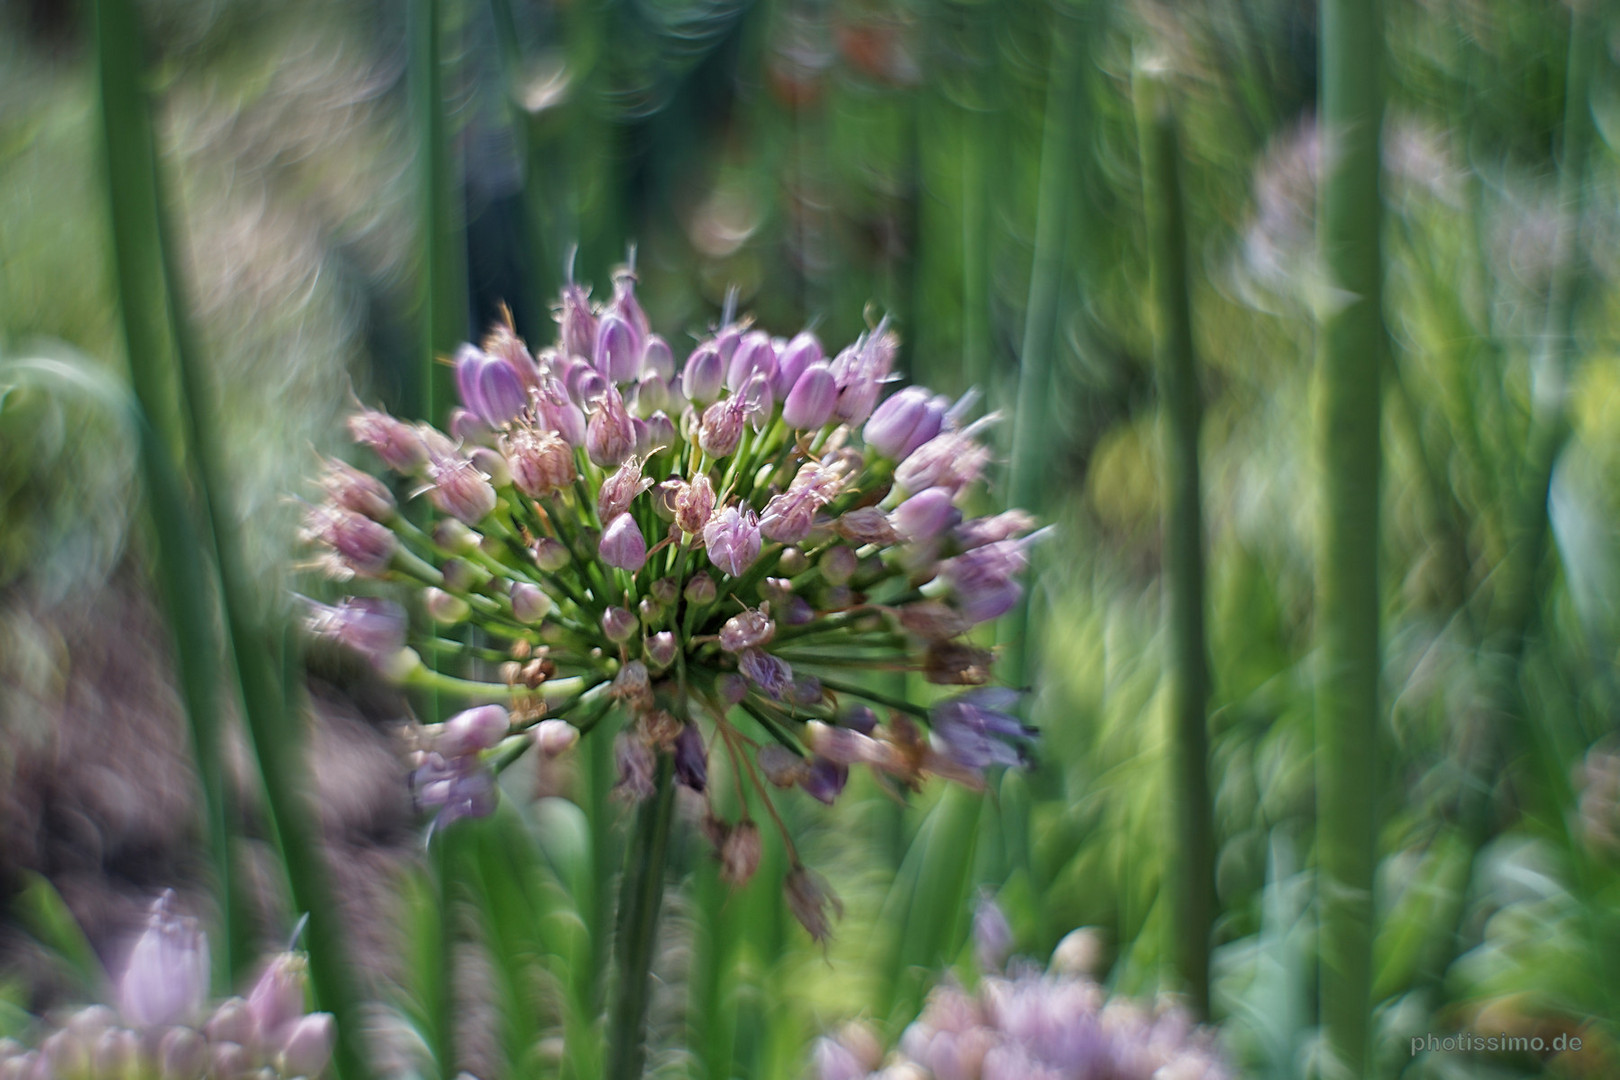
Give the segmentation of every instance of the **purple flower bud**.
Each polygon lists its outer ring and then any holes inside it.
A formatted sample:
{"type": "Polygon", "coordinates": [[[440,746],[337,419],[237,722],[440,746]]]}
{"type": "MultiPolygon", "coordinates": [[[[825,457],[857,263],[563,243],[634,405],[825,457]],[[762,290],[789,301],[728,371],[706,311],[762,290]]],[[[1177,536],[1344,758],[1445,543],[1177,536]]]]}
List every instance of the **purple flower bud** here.
{"type": "Polygon", "coordinates": [[[431,586],[423,589],[424,605],[430,617],[439,623],[449,625],[457,624],[466,619],[470,613],[470,607],[466,601],[443,590],[431,586]]]}
{"type": "Polygon", "coordinates": [[[641,462],[633,458],[628,460],[604,481],[598,495],[598,512],[600,522],[606,525],[628,510],[635,498],[652,486],[653,481],[642,476],[641,462]]]}
{"type": "Polygon", "coordinates": [[[822,577],[828,584],[836,586],[845,585],[853,576],[859,564],[859,559],[854,550],[846,546],[837,545],[828,549],[821,557],[818,563],[822,577]]]}
{"type": "MultiPolygon", "coordinates": [[[[516,369],[500,360],[479,352],[478,359],[470,372],[475,396],[469,400],[463,387],[463,401],[477,416],[493,429],[517,417],[528,402],[528,393],[516,369]]],[[[462,359],[458,354],[457,367],[458,384],[462,379],[462,359]]]]}
{"type": "Polygon", "coordinates": [[[573,387],[573,396],[575,401],[588,411],[598,403],[612,384],[608,381],[604,375],[593,368],[586,368],[577,374],[573,387]]]}
{"type": "Polygon", "coordinates": [[[786,662],[756,648],[744,651],[739,658],[739,672],[771,697],[779,700],[792,682],[792,669],[786,662]]]}
{"type": "Polygon", "coordinates": [[[651,431],[646,421],[637,417],[633,417],[631,422],[634,439],[634,454],[644,459],[650,456],[652,452],[651,431]]]}
{"type": "Polygon", "coordinates": [[[685,396],[696,405],[704,405],[714,400],[720,394],[725,374],[725,363],[713,342],[705,342],[698,345],[688,358],[682,372],[682,389],[685,396]]]}
{"type": "Polygon", "coordinates": [[[680,587],[678,580],[670,575],[656,580],[649,587],[651,597],[661,605],[673,605],[679,597],[680,587]]]}
{"type": "Polygon", "coordinates": [[[860,734],[870,736],[877,727],[877,716],[869,706],[857,704],[847,708],[840,714],[838,721],[840,725],[860,734]]]}
{"type": "MultiPolygon", "coordinates": [[[[778,362],[776,375],[773,381],[773,390],[778,397],[785,397],[800,379],[803,373],[814,365],[820,364],[824,358],[822,346],[814,334],[807,330],[801,332],[783,346],[778,349],[778,362]]],[[[821,426],[817,425],[792,425],[797,427],[821,426]]]]}
{"type": "Polygon", "coordinates": [[[557,540],[547,537],[543,537],[535,542],[533,549],[534,560],[541,569],[549,573],[554,573],[567,565],[571,560],[571,554],[568,548],[557,540]]]}
{"type": "Polygon", "coordinates": [[[447,758],[464,757],[492,748],[508,735],[510,721],[508,711],[500,705],[490,704],[469,709],[458,713],[445,722],[443,731],[436,742],[435,748],[447,758]]]}
{"type": "Polygon", "coordinates": [[[595,369],[611,382],[620,383],[633,380],[638,373],[642,343],[629,323],[610,311],[602,317],[598,324],[594,342],[592,358],[595,369]]]}
{"type": "Polygon", "coordinates": [[[760,611],[746,610],[738,615],[727,620],[719,633],[719,643],[723,651],[734,653],[769,643],[775,633],[775,623],[760,611]]]}
{"type": "Polygon", "coordinates": [[[247,999],[247,1010],[253,1022],[256,1039],[260,1045],[268,1048],[280,1046],[304,1014],[307,962],[301,954],[286,951],[274,957],[256,982],[247,999]]]}
{"type": "Polygon", "coordinates": [[[1000,617],[1013,607],[1023,591],[1017,578],[1027,570],[1028,560],[1024,547],[1028,540],[1006,540],[990,543],[940,563],[940,576],[951,588],[957,607],[971,625],[1000,617]]]}
{"type": "Polygon", "coordinates": [[[1022,761],[1019,752],[1004,740],[1031,738],[1036,732],[1004,711],[1016,701],[1018,692],[1001,688],[981,687],[939,704],[931,710],[931,728],[942,755],[964,768],[976,771],[993,764],[1016,765],[1022,761]]]}
{"type": "Polygon", "coordinates": [[[558,318],[560,333],[559,343],[569,355],[584,358],[591,356],[596,336],[596,319],[591,311],[588,291],[570,281],[564,288],[558,318]]]}
{"type": "Polygon", "coordinates": [[[227,998],[216,1008],[204,1025],[204,1032],[210,1042],[233,1042],[245,1045],[255,1041],[254,1020],[245,1000],[239,997],[227,998]]]}
{"type": "Polygon", "coordinates": [[[526,390],[535,388],[539,381],[539,370],[524,341],[516,335],[512,327],[507,322],[497,322],[483,341],[483,349],[485,353],[510,367],[526,390]]]}
{"type": "Polygon", "coordinates": [[[964,522],[954,530],[953,535],[958,545],[965,551],[1001,541],[1015,539],[1030,531],[1035,525],[1034,519],[1024,511],[1013,509],[993,516],[964,522]]]}
{"type": "Polygon", "coordinates": [[[480,445],[489,442],[495,431],[482,419],[470,410],[462,407],[452,407],[449,416],[448,431],[453,440],[463,445],[480,445]]]}
{"type": "Polygon", "coordinates": [[[758,518],[752,509],[740,509],[736,506],[728,506],[713,515],[703,530],[703,538],[711,561],[718,569],[739,578],[760,555],[761,541],[758,518]]]}
{"type": "Polygon", "coordinates": [[[191,1022],[197,1015],[208,994],[211,961],[206,936],[194,919],[177,914],[174,891],[165,891],[151,907],[145,928],[135,944],[117,984],[117,1005],[125,1023],[137,1028],[153,1028],[191,1022]]]}
{"type": "Polygon", "coordinates": [[[161,1076],[168,1080],[199,1080],[204,1074],[208,1061],[208,1045],[198,1033],[188,1028],[172,1027],[161,1036],[158,1047],[157,1062],[161,1076]]]}
{"type": "Polygon", "coordinates": [[[688,602],[695,605],[705,605],[713,602],[717,595],[717,587],[712,579],[705,573],[699,572],[690,579],[683,590],[683,594],[688,602]]]}
{"type": "Polygon", "coordinates": [[[707,779],[706,752],[699,732],[695,724],[684,724],[675,740],[673,751],[675,773],[678,781],[687,787],[700,793],[705,790],[707,779]]]}
{"type": "Polygon", "coordinates": [[[899,608],[899,621],[905,629],[928,641],[945,641],[963,634],[973,625],[950,605],[940,600],[924,599],[899,608]]]}
{"type": "Polygon", "coordinates": [[[208,1050],[209,1061],[208,1076],[213,1077],[241,1077],[249,1075],[254,1061],[244,1046],[233,1042],[224,1042],[211,1044],[208,1050]]]}
{"type": "Polygon", "coordinates": [[[814,1050],[815,1073],[818,1080],[866,1080],[869,1071],[852,1050],[833,1038],[824,1037],[817,1040],[814,1050]]]}
{"type": "Polygon", "coordinates": [[[666,409],[670,403],[669,387],[665,380],[654,374],[644,374],[636,384],[634,390],[634,415],[643,418],[648,418],[655,412],[666,409]]]}
{"type": "Polygon", "coordinates": [[[955,493],[977,480],[990,459],[990,451],[973,438],[974,433],[997,418],[993,414],[962,430],[944,432],[922,444],[896,468],[895,481],[907,491],[916,492],[932,487],[943,487],[955,493]]]}
{"type": "Polygon", "coordinates": [[[577,475],[573,453],[568,444],[558,435],[529,428],[521,428],[505,437],[506,460],[513,484],[519,491],[533,499],[544,498],[572,485],[577,475]]]}
{"type": "Polygon", "coordinates": [[[448,591],[455,593],[465,593],[481,584],[488,572],[475,572],[472,566],[464,560],[453,558],[443,563],[440,570],[443,577],[443,587],[448,591]]]}
{"type": "Polygon", "coordinates": [[[933,540],[960,521],[962,514],[954,505],[951,492],[941,488],[931,488],[914,495],[900,504],[893,513],[893,525],[902,538],[915,543],[933,540]]]}
{"type": "Polygon", "coordinates": [[[802,779],[808,768],[806,760],[794,751],[775,743],[767,743],[756,750],[756,760],[760,770],[771,784],[784,789],[794,786],[802,779]]]}
{"type": "Polygon", "coordinates": [[[622,607],[613,606],[606,609],[601,617],[603,631],[610,641],[621,643],[628,641],[636,632],[638,623],[635,615],[622,607]]]}
{"type": "Polygon", "coordinates": [[[810,675],[796,675],[784,695],[784,700],[795,706],[808,707],[819,705],[824,697],[824,693],[821,682],[817,677],[810,675]]]}
{"type": "Polygon", "coordinates": [[[646,340],[641,359],[641,371],[645,374],[654,375],[668,383],[675,375],[675,364],[672,350],[664,338],[656,334],[650,334],[646,340]]]}
{"type": "Polygon", "coordinates": [[[728,365],[726,383],[728,389],[738,393],[757,374],[763,375],[769,382],[777,373],[777,357],[769,335],[762,331],[755,330],[744,334],[739,341],[728,365]]]}
{"type": "Polygon", "coordinates": [[[632,572],[639,571],[647,560],[647,547],[645,539],[632,514],[622,513],[604,529],[599,547],[599,555],[609,565],[632,572]]]}
{"type": "Polygon", "coordinates": [[[800,786],[813,797],[827,805],[832,805],[839,793],[843,790],[848,778],[848,767],[818,756],[812,759],[807,772],[800,782],[800,786]]]}
{"type": "Polygon", "coordinates": [[[666,668],[674,661],[677,650],[677,641],[673,632],[665,630],[654,634],[645,641],[644,653],[650,666],[661,669],[666,668]]]}
{"type": "Polygon", "coordinates": [[[652,795],[654,790],[653,778],[656,765],[656,760],[651,749],[642,741],[621,733],[615,740],[614,747],[618,778],[615,790],[623,797],[633,801],[641,801],[652,795]]]}
{"type": "Polygon", "coordinates": [[[924,387],[910,386],[897,392],[878,406],[863,430],[863,440],[884,456],[896,462],[906,461],[910,454],[940,432],[950,403],[945,398],[932,396],[924,387]]]}
{"type": "Polygon", "coordinates": [[[787,393],[783,413],[784,421],[792,428],[808,431],[818,430],[826,425],[831,418],[838,398],[838,387],[830,367],[824,363],[816,363],[806,368],[787,393]]]}
{"type": "Polygon", "coordinates": [[[628,323],[640,337],[646,337],[649,330],[649,321],[635,294],[636,276],[634,271],[635,253],[632,247],[628,266],[617,269],[614,274],[614,295],[608,306],[610,311],[615,312],[628,323]]]}
{"type": "Polygon", "coordinates": [[[389,568],[399,544],[394,533],[386,527],[358,514],[334,507],[315,507],[306,517],[305,536],[324,545],[335,555],[345,572],[377,577],[389,568]]]}
{"type": "Polygon", "coordinates": [[[278,1070],[281,1075],[313,1077],[319,1075],[330,1059],[335,1042],[336,1031],[334,1018],[331,1014],[322,1012],[301,1017],[286,1036],[278,1057],[278,1070]]]}
{"type": "Polygon", "coordinates": [[[651,453],[672,448],[677,440],[674,424],[664,411],[655,411],[646,421],[645,453],[651,453]]]}
{"type": "Polygon", "coordinates": [[[427,447],[413,426],[380,410],[363,409],[348,418],[348,428],[355,443],[369,448],[391,469],[400,473],[410,473],[427,464],[429,457],[427,447]]]}
{"type": "Polygon", "coordinates": [[[700,448],[710,457],[716,459],[724,458],[736,450],[741,438],[747,407],[747,401],[740,395],[734,395],[709,405],[703,412],[697,438],[700,448]]]}
{"type": "Polygon", "coordinates": [[[760,520],[762,534],[769,539],[785,543],[796,544],[806,539],[812,531],[816,511],[825,501],[816,490],[807,487],[793,490],[771,497],[760,520]]]}
{"type": "Polygon", "coordinates": [[[609,386],[596,408],[591,414],[587,425],[585,445],[590,460],[602,468],[615,467],[631,455],[635,447],[635,431],[618,390],[609,386]]]}
{"type": "Polygon", "coordinates": [[[478,523],[494,509],[497,499],[496,493],[487,476],[468,460],[457,457],[437,457],[429,467],[428,475],[433,485],[428,492],[430,500],[439,511],[470,525],[478,523]]]}
{"type": "Polygon", "coordinates": [[[887,330],[888,321],[886,317],[878,328],[839,354],[831,364],[840,390],[835,416],[853,425],[860,425],[870,416],[881,392],[882,383],[888,378],[898,343],[895,335],[887,330]]]}
{"type": "Polygon", "coordinates": [[[535,585],[525,582],[513,582],[510,595],[514,617],[520,622],[527,625],[535,625],[542,621],[552,608],[552,599],[535,585]]]}
{"type": "Polygon", "coordinates": [[[706,473],[700,473],[688,484],[681,484],[675,492],[675,523],[685,533],[694,535],[702,533],[713,514],[715,503],[715,495],[711,481],[706,473]]]}

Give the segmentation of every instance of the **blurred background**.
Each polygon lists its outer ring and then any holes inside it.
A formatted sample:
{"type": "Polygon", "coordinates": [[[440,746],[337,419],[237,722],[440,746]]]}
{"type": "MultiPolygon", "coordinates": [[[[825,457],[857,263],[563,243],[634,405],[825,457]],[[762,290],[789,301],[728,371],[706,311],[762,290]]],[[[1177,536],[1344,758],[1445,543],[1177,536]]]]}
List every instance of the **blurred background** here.
{"type": "MultiPolygon", "coordinates": [[[[1161,566],[1163,496],[1146,203],[1165,194],[1143,171],[1136,102],[1148,70],[1177,115],[1194,339],[1201,390],[1216,916],[1211,1011],[1245,1076],[1305,1076],[1316,1056],[1314,555],[1318,516],[1313,353],[1321,314],[1338,303],[1316,249],[1318,16],[1305,0],[452,0],[407,4],[377,0],[141,0],[146,76],[195,334],[256,588],[273,598],[304,590],[295,522],[318,452],[338,452],[350,397],[420,411],[424,324],[443,354],[509,309],[531,345],[553,340],[552,299],[569,272],[601,293],[633,244],[643,305],[678,353],[717,318],[728,289],[776,334],[811,325],[836,349],[883,313],[899,327],[905,375],[954,394],[976,386],[1003,415],[995,491],[1053,523],[1021,648],[1043,738],[1036,768],[999,777],[985,800],[936,788],[902,806],[861,780],[831,813],[783,799],[805,856],[844,898],[844,916],[825,952],[791,926],[769,872],[729,897],[697,843],[680,851],[652,1024],[659,1075],[799,1077],[817,1033],[861,1015],[892,1041],[942,970],[968,963],[973,902],[995,896],[1023,954],[1044,958],[1069,930],[1095,927],[1109,986],[1147,996],[1166,984],[1174,847],[1161,566]]],[[[1378,823],[1374,981],[1377,1074],[1412,1077],[1615,1076],[1620,1070],[1620,764],[1615,650],[1620,646],[1620,244],[1620,114],[1606,5],[1537,0],[1386,0],[1385,318],[1382,745],[1368,807],[1378,823]],[[1579,1054],[1410,1055],[1409,1036],[1462,1031],[1584,1035],[1579,1054]],[[1589,148],[1572,164],[1565,118],[1590,110],[1589,148]],[[1591,70],[1570,71],[1580,41],[1596,41],[1591,70]]],[[[0,1028],[89,993],[163,886],[205,896],[203,843],[131,428],[115,405],[127,369],[111,265],[105,172],[89,12],[72,1],[0,2],[0,1028]]],[[[391,1076],[412,1074],[409,1017],[422,992],[411,943],[426,906],[420,839],[388,728],[402,704],[353,665],[315,654],[305,673],[319,719],[310,764],[337,892],[391,1076]]],[[[572,945],[593,919],[579,869],[596,842],[554,778],[508,778],[539,855],[513,869],[535,938],[515,945],[487,909],[452,902],[464,1066],[477,1075],[553,1075],[575,1006],[563,988],[595,954],[572,945]],[[529,977],[526,1044],[512,1034],[512,981],[529,977]]],[[[290,927],[240,736],[229,735],[240,861],[264,942],[290,927]]]]}

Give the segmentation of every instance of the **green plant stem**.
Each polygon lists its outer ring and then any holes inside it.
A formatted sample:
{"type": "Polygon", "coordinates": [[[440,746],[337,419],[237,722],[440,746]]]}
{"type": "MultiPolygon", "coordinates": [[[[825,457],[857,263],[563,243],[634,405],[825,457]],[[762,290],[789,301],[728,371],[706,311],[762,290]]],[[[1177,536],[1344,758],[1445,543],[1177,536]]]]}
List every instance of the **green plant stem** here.
{"type": "Polygon", "coordinates": [[[657,943],[657,934],[672,821],[674,797],[673,757],[663,753],[658,762],[655,792],[639,806],[621,886],[615,943],[617,983],[608,1026],[607,1080],[640,1080],[646,1060],[646,1027],[650,994],[650,974],[657,943]]]}
{"type": "Polygon", "coordinates": [[[1323,317],[1319,341],[1318,457],[1323,493],[1318,547],[1316,620],[1321,665],[1317,696],[1317,878],[1320,937],[1321,1010],[1326,1042],[1323,1075],[1331,1080],[1370,1076],[1373,883],[1376,857],[1380,650],[1378,581],[1381,379],[1386,340],[1382,311],[1380,135],[1383,114],[1382,11],[1378,0],[1322,0],[1320,26],[1322,72],[1320,113],[1326,147],[1319,209],[1319,242],[1341,304],[1323,317]]]}
{"type": "Polygon", "coordinates": [[[1174,909],[1173,955],[1194,1012],[1207,1019],[1209,1007],[1209,950],[1215,908],[1213,815],[1208,768],[1207,714],[1209,682],[1204,589],[1205,572],[1199,453],[1201,406],[1195,355],[1187,260],[1187,233],[1180,177],[1179,137],[1168,84],[1156,74],[1138,70],[1135,82],[1151,270],[1156,359],[1161,409],[1164,508],[1161,529],[1164,557],[1165,636],[1168,644],[1174,844],[1168,857],[1174,909]]]}

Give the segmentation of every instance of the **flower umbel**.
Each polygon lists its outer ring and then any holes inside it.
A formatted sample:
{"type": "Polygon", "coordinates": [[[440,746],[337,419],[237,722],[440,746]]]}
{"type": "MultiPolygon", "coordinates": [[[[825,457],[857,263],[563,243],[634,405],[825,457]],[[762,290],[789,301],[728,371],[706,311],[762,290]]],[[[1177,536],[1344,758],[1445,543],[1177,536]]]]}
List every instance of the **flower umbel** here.
{"type": "MultiPolygon", "coordinates": [[[[738,820],[705,827],[730,881],[745,881],[758,863],[759,820],[779,821],[772,800],[803,795],[829,804],[841,795],[852,767],[867,767],[908,788],[932,774],[979,786],[986,769],[1021,763],[1031,732],[1011,715],[1016,694],[995,684],[994,653],[970,637],[1019,599],[1032,521],[1016,511],[985,519],[969,515],[991,454],[962,415],[970,407],[912,386],[885,397],[898,341],[887,320],[831,355],[811,331],[779,339],[730,311],[679,365],[667,339],[652,333],[626,270],[603,305],[571,280],[559,304],[559,340],[534,354],[507,324],[457,354],[456,437],[366,410],[350,420],[351,433],[398,481],[384,486],[345,466],[327,468],[326,499],[311,511],[311,536],[327,547],[333,572],[416,590],[418,602],[385,608],[375,599],[315,608],[312,628],[355,647],[406,683],[479,705],[441,727],[415,730],[413,793],[439,827],[494,809],[496,769],[546,728],[548,745],[567,749],[556,724],[587,732],[607,718],[624,797],[645,799],[662,770],[706,801],[715,770],[726,770],[745,797],[738,820]],[[933,683],[970,689],[955,698],[914,705],[863,689],[871,670],[922,671],[933,683]],[[442,520],[425,533],[394,495],[427,497],[442,520]],[[413,611],[411,650],[397,644],[399,612],[413,611]]],[[[786,833],[789,906],[816,938],[826,935],[836,902],[798,858],[786,833]]]]}

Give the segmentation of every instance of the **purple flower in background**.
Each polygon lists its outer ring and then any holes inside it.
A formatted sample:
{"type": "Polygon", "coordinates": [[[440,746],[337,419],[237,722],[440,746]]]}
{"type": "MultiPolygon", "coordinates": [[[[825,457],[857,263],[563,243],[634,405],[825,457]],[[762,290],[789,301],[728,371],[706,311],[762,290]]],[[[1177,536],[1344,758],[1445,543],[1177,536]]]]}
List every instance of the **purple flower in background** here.
{"type": "Polygon", "coordinates": [[[337,642],[357,652],[375,665],[381,666],[405,645],[408,622],[404,609],[389,600],[364,597],[346,597],[336,606],[309,601],[306,625],[311,633],[337,642]]]}
{"type": "Polygon", "coordinates": [[[941,755],[970,770],[979,770],[994,764],[1015,765],[1022,761],[1020,752],[1006,740],[1032,738],[1037,732],[1006,711],[1018,700],[1018,692],[1007,688],[981,687],[936,705],[931,712],[931,725],[941,755]]]}
{"type": "Polygon", "coordinates": [[[940,563],[940,576],[949,586],[957,607],[969,622],[975,624],[995,619],[1012,609],[1023,592],[1019,579],[1027,569],[1026,540],[999,540],[974,549],[940,563]]]}

